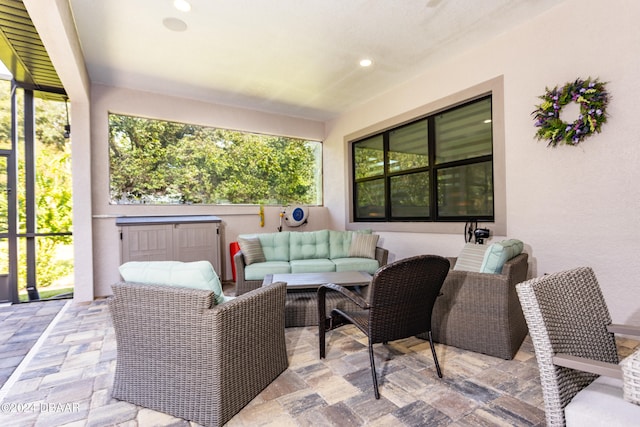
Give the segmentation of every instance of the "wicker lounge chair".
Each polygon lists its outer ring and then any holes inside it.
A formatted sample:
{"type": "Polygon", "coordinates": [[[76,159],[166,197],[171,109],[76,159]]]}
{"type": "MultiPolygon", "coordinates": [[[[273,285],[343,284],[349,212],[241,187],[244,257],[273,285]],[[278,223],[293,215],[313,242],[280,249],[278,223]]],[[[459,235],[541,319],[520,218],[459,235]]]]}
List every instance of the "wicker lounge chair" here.
{"type": "Polygon", "coordinates": [[[431,325],[432,309],[449,269],[450,264],[447,259],[433,255],[422,255],[400,260],[382,267],[375,273],[369,286],[369,300],[365,300],[359,295],[344,287],[334,284],[323,285],[318,290],[318,320],[326,317],[326,304],[325,299],[327,291],[335,291],[359,306],[361,311],[347,311],[340,309],[332,309],[330,319],[319,323],[319,345],[320,359],[325,357],[325,332],[347,323],[355,324],[368,338],[368,345],[375,398],[380,399],[374,360],[373,344],[382,343],[426,333],[429,339],[438,377],[442,376],[431,334],[431,325]]]}
{"type": "MultiPolygon", "coordinates": [[[[516,284],[526,280],[528,264],[528,254],[522,253],[505,263],[500,274],[481,273],[455,270],[450,270],[441,290],[442,294],[436,301],[433,314],[433,339],[437,342],[480,353],[486,354],[508,360],[514,357],[527,334],[527,325],[515,290],[516,284]]],[[[455,265],[457,258],[450,258],[451,266],[455,265]]]]}
{"type": "Polygon", "coordinates": [[[278,283],[253,291],[220,305],[213,305],[213,292],[184,288],[121,282],[112,286],[114,294],[109,301],[117,342],[117,362],[112,397],[208,426],[222,426],[287,368],[288,362],[285,345],[284,324],[285,283],[278,283]]]}
{"type": "Polygon", "coordinates": [[[566,417],[566,425],[585,425],[635,425],[640,419],[640,407],[622,399],[622,372],[620,368],[614,333],[619,333],[640,336],[640,328],[621,325],[612,325],[610,315],[593,270],[587,266],[567,271],[544,276],[521,283],[516,286],[533,343],[539,369],[548,426],[564,426],[566,417]],[[602,375],[617,379],[618,385],[613,379],[597,378],[602,375]],[[618,422],[620,416],[628,421],[618,422]]]}

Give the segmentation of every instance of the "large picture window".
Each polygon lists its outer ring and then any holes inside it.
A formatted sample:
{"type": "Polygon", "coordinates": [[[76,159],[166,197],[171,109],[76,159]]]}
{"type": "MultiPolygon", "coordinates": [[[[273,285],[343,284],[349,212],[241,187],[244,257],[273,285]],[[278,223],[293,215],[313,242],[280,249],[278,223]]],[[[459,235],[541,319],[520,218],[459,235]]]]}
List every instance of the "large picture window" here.
{"type": "Polygon", "coordinates": [[[476,220],[494,221],[494,213],[492,99],[490,95],[415,120],[408,123],[353,142],[351,146],[352,150],[354,221],[431,221],[436,222],[476,220]]]}
{"type": "Polygon", "coordinates": [[[251,204],[282,205],[295,204],[322,205],[322,143],[280,136],[258,134],[114,114],[109,114],[110,196],[112,204],[251,204]]]}

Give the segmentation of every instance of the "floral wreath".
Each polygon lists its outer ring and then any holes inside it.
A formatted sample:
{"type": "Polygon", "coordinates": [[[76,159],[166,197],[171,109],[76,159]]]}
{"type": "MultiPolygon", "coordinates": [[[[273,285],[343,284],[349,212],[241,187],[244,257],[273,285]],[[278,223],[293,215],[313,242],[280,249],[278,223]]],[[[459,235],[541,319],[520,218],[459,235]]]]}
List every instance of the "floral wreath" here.
{"type": "Polygon", "coordinates": [[[578,79],[574,82],[565,84],[561,89],[555,88],[550,90],[546,87],[546,93],[539,97],[543,101],[532,114],[535,119],[535,126],[539,128],[536,134],[537,140],[548,140],[548,146],[554,147],[559,144],[576,145],[595,132],[600,133],[602,124],[607,121],[606,107],[609,100],[609,95],[605,89],[605,83],[589,78],[585,80],[578,79]],[[564,106],[574,101],[580,108],[580,113],[577,120],[572,123],[563,122],[560,118],[560,112],[564,106]]]}

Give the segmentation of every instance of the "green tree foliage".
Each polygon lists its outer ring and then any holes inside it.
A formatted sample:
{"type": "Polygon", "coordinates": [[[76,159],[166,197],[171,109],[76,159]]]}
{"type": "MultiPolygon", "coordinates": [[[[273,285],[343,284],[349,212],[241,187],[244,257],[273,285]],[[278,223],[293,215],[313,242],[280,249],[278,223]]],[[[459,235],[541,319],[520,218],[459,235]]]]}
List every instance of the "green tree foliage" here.
{"type": "Polygon", "coordinates": [[[284,137],[256,134],[112,114],[109,118],[110,178],[112,203],[244,204],[319,204],[320,199],[317,169],[320,143],[284,137]]]}
{"type": "MultiPolygon", "coordinates": [[[[35,98],[36,124],[35,128],[36,150],[36,192],[35,196],[36,214],[36,228],[38,233],[63,233],[72,231],[72,192],[70,156],[70,143],[63,136],[63,130],[66,123],[65,103],[35,98]]],[[[38,288],[46,287],[58,279],[71,274],[73,266],[71,260],[59,261],[57,255],[61,247],[72,244],[72,237],[68,235],[36,237],[36,275],[38,288]]],[[[26,220],[25,207],[26,203],[24,149],[22,133],[23,113],[22,91],[18,90],[19,143],[18,152],[18,231],[24,234],[26,220]]],[[[11,149],[11,126],[10,81],[0,81],[0,148],[11,149]]],[[[24,289],[26,285],[26,265],[23,258],[19,264],[19,288],[24,289]]],[[[7,198],[3,195],[0,199],[0,213],[5,225],[7,216],[7,198]]],[[[2,269],[6,268],[6,245],[1,246],[3,264],[2,269]]],[[[24,242],[22,238],[19,247],[19,256],[24,257],[24,242]]],[[[0,173],[6,184],[6,174],[4,168],[0,173]]]]}

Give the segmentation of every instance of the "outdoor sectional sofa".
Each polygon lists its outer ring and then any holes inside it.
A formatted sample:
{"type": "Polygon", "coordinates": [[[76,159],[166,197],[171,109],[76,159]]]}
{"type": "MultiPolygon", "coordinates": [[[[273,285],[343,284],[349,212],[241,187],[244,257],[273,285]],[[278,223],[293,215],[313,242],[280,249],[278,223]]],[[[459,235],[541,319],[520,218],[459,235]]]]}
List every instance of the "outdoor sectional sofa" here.
{"type": "Polygon", "coordinates": [[[238,242],[241,250],[233,256],[236,270],[236,297],[262,286],[265,276],[269,274],[296,273],[311,273],[341,271],[363,271],[373,274],[381,266],[387,264],[388,250],[377,246],[378,236],[368,231],[348,231],[321,230],[306,232],[289,231],[238,236],[238,242]]]}

